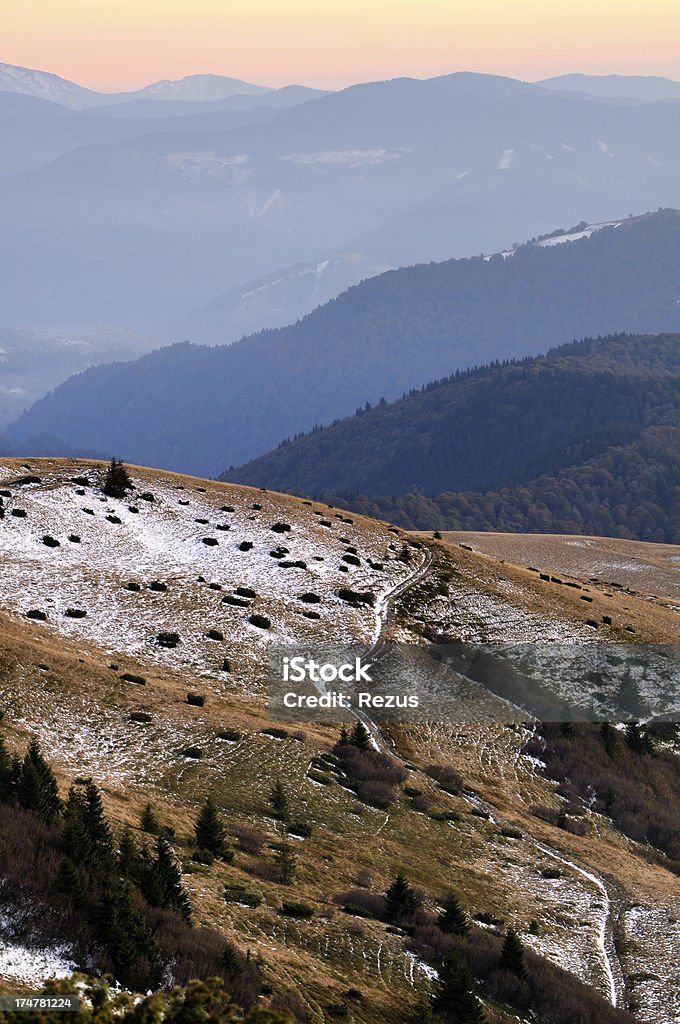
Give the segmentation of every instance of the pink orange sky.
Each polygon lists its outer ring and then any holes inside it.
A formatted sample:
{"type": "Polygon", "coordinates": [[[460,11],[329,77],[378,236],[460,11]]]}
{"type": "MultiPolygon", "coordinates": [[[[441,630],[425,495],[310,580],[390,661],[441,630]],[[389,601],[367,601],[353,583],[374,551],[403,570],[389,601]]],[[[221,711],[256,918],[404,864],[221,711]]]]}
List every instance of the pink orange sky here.
{"type": "Polygon", "coordinates": [[[0,0],[0,61],[50,71],[93,88],[108,90],[135,88],[161,78],[178,78],[198,72],[214,72],[268,85],[281,85],[292,81],[332,88],[355,82],[406,75],[425,77],[463,69],[506,74],[530,80],[571,71],[594,73],[655,74],[680,79],[680,0],[499,0],[209,0],[0,0]]]}

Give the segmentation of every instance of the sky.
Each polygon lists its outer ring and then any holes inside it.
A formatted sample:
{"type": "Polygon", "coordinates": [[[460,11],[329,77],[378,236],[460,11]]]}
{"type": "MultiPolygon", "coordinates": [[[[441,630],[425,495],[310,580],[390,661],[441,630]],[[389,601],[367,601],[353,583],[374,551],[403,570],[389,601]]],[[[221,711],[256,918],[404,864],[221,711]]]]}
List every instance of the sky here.
{"type": "Polygon", "coordinates": [[[532,80],[572,71],[600,74],[654,74],[680,79],[680,0],[492,0],[189,0],[0,0],[0,61],[50,71],[92,88],[114,91],[201,72],[223,74],[272,87],[294,82],[333,89],[355,82],[403,76],[425,77],[461,70],[491,72],[532,80]]]}

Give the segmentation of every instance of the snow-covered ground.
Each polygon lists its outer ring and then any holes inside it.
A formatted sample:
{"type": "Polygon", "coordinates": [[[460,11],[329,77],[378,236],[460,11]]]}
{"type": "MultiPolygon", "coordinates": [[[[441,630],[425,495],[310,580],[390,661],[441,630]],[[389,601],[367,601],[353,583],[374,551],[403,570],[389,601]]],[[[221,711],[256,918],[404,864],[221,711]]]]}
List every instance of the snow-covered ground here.
{"type": "MultiPolygon", "coordinates": [[[[9,487],[12,496],[4,498],[6,516],[0,522],[0,608],[21,615],[35,609],[48,615],[41,628],[93,643],[114,655],[128,655],[169,667],[189,666],[193,671],[219,675],[224,658],[231,659],[239,676],[261,667],[268,644],[370,641],[375,637],[376,613],[370,606],[353,607],[337,595],[342,587],[374,593],[379,611],[385,596],[413,570],[396,558],[402,541],[384,526],[350,518],[330,508],[227,485],[179,484],[179,478],[154,474],[135,481],[139,490],[121,501],[104,497],[99,487],[73,484],[62,470],[44,471],[40,483],[9,487]],[[179,633],[179,644],[171,649],[157,645],[156,638],[162,631],[179,633]],[[270,627],[262,629],[248,621],[254,613],[270,619],[270,627]],[[319,596],[315,604],[301,601],[303,593],[319,596]],[[359,566],[343,560],[349,550],[359,560],[359,566]],[[81,617],[66,616],[67,608],[87,613],[81,617]],[[291,527],[283,533],[271,529],[279,522],[291,527]],[[287,549],[280,559],[269,554],[282,546],[287,549]],[[207,631],[216,629],[223,639],[208,639],[207,631]],[[46,535],[58,541],[59,547],[44,544],[46,535]],[[165,585],[165,591],[149,589],[154,581],[165,585]],[[153,493],[153,502],[141,499],[144,491],[153,493]]],[[[20,475],[14,466],[0,465],[0,484],[5,487],[20,475]]],[[[95,472],[81,469],[95,484],[95,472]]]]}

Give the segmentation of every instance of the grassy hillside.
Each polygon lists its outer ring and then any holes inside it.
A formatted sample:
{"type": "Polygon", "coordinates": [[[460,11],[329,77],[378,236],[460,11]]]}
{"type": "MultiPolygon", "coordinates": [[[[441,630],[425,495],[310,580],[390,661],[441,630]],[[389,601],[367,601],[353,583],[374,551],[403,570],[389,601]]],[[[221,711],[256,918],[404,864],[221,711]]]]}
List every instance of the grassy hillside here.
{"type": "Polygon", "coordinates": [[[173,982],[216,972],[240,1001],[290,1010],[295,1021],[313,1024],[344,1017],[360,1024],[420,1024],[433,973],[452,952],[466,959],[477,978],[488,1024],[499,1024],[531,1011],[538,1022],[595,1019],[611,1024],[632,1020],[622,1007],[632,1000],[650,1024],[660,1023],[667,994],[677,987],[675,958],[660,956],[659,914],[679,914],[676,879],[639,841],[627,839],[606,814],[591,812],[575,791],[568,807],[536,760],[524,755],[527,729],[454,723],[394,726],[374,734],[382,749],[347,759],[334,726],[281,727],[267,716],[262,685],[268,638],[366,640],[375,634],[375,611],[338,601],[338,584],[348,580],[381,596],[416,572],[428,549],[435,560],[429,573],[393,601],[387,636],[420,644],[427,630],[454,632],[469,639],[583,639],[593,634],[585,618],[609,616],[600,639],[619,641],[633,624],[635,641],[667,640],[677,632],[677,612],[661,600],[607,593],[584,580],[578,589],[546,583],[535,573],[453,546],[421,542],[383,524],[282,495],[131,467],[133,488],[123,500],[102,494],[103,468],[99,463],[3,460],[0,469],[4,516],[0,522],[4,582],[0,594],[0,736],[17,761],[6,776],[0,764],[4,958],[0,958],[0,978],[8,988],[35,985],[40,963],[58,949],[62,972],[75,964],[119,973],[126,966],[109,930],[96,954],[88,944],[99,921],[93,901],[104,882],[84,861],[67,864],[83,833],[65,830],[69,818],[31,803],[29,741],[37,740],[55,773],[61,799],[91,778],[102,798],[115,853],[127,824],[135,848],[150,850],[133,882],[138,909],[155,931],[173,982]],[[182,888],[192,904],[190,927],[151,885],[158,838],[141,817],[149,803],[180,867],[182,888]],[[194,836],[194,823],[207,795],[215,801],[232,855],[206,862],[194,836]],[[391,916],[382,898],[399,870],[422,895],[423,905],[414,918],[391,916]],[[446,936],[436,924],[443,889],[455,890],[472,923],[467,938],[446,936]],[[512,923],[524,943],[529,988],[501,966],[501,940],[512,923]],[[281,543],[308,566],[284,568],[267,553],[281,543]],[[320,619],[308,619],[298,595],[304,588],[318,593],[320,619]],[[283,819],[269,797],[276,781],[282,784],[290,806],[283,819]],[[281,875],[280,848],[287,843],[296,857],[293,878],[281,875]],[[363,768],[381,772],[381,791],[362,789],[363,768]],[[248,623],[254,609],[271,620],[267,631],[248,623]],[[564,829],[557,820],[562,806],[581,827],[564,829]],[[249,971],[234,978],[234,964],[250,950],[249,971]],[[349,545],[359,551],[360,565],[341,561],[349,545]],[[241,588],[250,607],[225,603],[241,588]],[[220,958],[227,941],[236,948],[228,963],[220,958]],[[617,949],[600,943],[617,928],[617,949]],[[175,647],[160,640],[173,630],[179,635],[175,647]],[[291,527],[283,536],[270,528],[281,521],[291,527]],[[85,948],[73,948],[75,925],[85,948]]]}
{"type": "Polygon", "coordinates": [[[226,474],[224,478],[264,486],[285,487],[297,493],[326,497],[367,514],[383,516],[410,528],[590,533],[671,542],[680,540],[678,505],[680,490],[680,335],[591,339],[559,348],[547,356],[506,365],[495,365],[438,381],[391,404],[383,403],[331,426],[286,443],[268,455],[226,474]]]}
{"type": "Polygon", "coordinates": [[[74,445],[169,469],[213,475],[271,449],[283,438],[348,415],[368,401],[391,400],[426,381],[498,359],[523,357],[578,338],[622,330],[651,332],[680,330],[677,271],[680,254],[680,212],[667,210],[592,232],[583,231],[557,245],[555,236],[488,259],[480,257],[410,267],[363,282],[288,328],[262,332],[229,347],[207,348],[184,344],[162,349],[136,361],[93,368],[67,381],[29,409],[12,428],[19,437],[48,432],[74,445]]]}

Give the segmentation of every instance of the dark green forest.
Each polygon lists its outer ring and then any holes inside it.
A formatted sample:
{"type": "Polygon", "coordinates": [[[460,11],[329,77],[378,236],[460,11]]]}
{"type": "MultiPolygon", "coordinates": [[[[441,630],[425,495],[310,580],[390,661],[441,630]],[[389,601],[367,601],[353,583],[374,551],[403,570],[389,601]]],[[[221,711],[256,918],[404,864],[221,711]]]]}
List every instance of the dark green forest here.
{"type": "MultiPolygon", "coordinates": [[[[534,355],[577,338],[621,331],[655,333],[680,330],[680,211],[664,210],[597,231],[591,237],[547,247],[534,244],[521,245],[511,256],[475,257],[403,268],[365,281],[286,328],[260,332],[233,345],[213,348],[183,344],[166,347],[132,362],[95,367],[68,380],[28,410],[12,428],[14,437],[50,433],[70,445],[91,449],[132,462],[211,476],[272,449],[281,439],[352,414],[359,405],[395,400],[405,391],[454,372],[493,361],[534,355]]],[[[487,483],[479,476],[463,486],[475,488],[487,483]]]]}
{"type": "Polygon", "coordinates": [[[676,543],[680,541],[680,335],[636,336],[618,335],[578,342],[555,349],[546,356],[484,367],[437,381],[394,402],[359,410],[354,416],[281,445],[276,451],[225,475],[225,479],[313,496],[411,528],[588,533],[676,543]]]}

